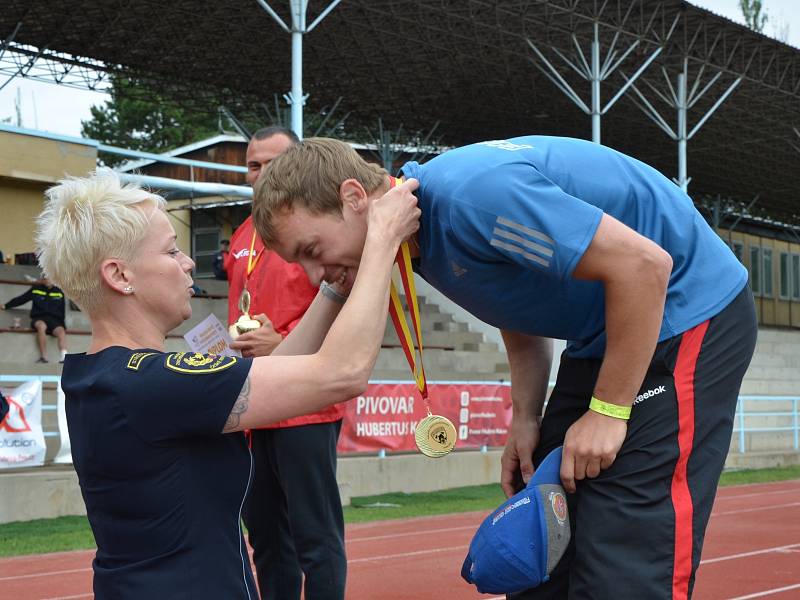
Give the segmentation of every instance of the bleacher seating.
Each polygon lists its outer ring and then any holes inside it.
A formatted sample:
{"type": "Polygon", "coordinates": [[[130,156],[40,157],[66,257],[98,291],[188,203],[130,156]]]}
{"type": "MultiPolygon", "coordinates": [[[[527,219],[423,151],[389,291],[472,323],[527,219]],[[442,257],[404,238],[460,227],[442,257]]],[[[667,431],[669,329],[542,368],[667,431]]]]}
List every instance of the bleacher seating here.
{"type": "MultiPolygon", "coordinates": [[[[493,343],[486,342],[482,333],[469,331],[469,326],[421,298],[420,305],[426,371],[430,381],[474,380],[481,381],[508,379],[508,368],[504,353],[493,343]]],[[[34,333],[29,327],[29,304],[0,313],[0,373],[19,375],[59,375],[61,370],[55,338],[48,336],[48,356],[51,362],[47,364],[35,363],[38,356],[34,333]],[[16,317],[22,324],[22,329],[11,329],[16,317]]],[[[192,298],[193,317],[171,333],[166,342],[167,349],[173,351],[185,350],[187,347],[182,335],[210,314],[215,314],[224,324],[227,313],[227,285],[224,281],[200,279],[195,283],[208,294],[192,298]]],[[[382,348],[372,376],[372,380],[409,380],[409,370],[396,334],[388,321],[382,348]]],[[[24,292],[30,283],[25,277],[37,277],[39,273],[35,267],[2,265],[0,269],[0,303],[24,292]]],[[[71,309],[68,304],[66,314],[69,352],[83,352],[88,348],[91,333],[88,318],[84,313],[71,309]]],[[[56,405],[56,383],[44,383],[43,404],[56,405]]],[[[44,411],[43,424],[45,430],[53,431],[57,429],[55,411],[44,411]]],[[[51,436],[48,440],[48,462],[57,450],[58,439],[51,436]]]]}

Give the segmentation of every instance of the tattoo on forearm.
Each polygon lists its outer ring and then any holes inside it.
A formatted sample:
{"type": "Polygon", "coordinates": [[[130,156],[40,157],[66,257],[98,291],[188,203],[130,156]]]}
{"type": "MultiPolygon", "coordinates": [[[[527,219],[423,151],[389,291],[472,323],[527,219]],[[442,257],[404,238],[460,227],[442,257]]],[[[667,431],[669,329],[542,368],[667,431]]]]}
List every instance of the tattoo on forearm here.
{"type": "Polygon", "coordinates": [[[237,430],[240,423],[240,417],[249,409],[249,399],[250,387],[249,374],[245,381],[238,397],[234,404],[223,429],[223,433],[228,433],[237,430]]]}

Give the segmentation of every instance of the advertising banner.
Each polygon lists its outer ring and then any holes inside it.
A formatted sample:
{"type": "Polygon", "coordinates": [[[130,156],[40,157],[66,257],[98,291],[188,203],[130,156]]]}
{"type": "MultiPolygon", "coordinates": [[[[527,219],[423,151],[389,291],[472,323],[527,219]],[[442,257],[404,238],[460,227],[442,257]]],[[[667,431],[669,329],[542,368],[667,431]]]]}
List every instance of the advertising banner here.
{"type": "MultiPolygon", "coordinates": [[[[346,409],[338,446],[339,453],[356,452],[375,452],[383,449],[389,451],[416,451],[414,436],[416,425],[427,413],[413,382],[376,382],[370,384],[365,394],[345,404],[346,409]]],[[[456,449],[477,448],[484,446],[501,446],[505,445],[512,414],[510,384],[495,382],[486,383],[464,382],[432,383],[428,385],[430,394],[431,412],[448,418],[455,425],[458,435],[456,449]]]]}
{"type": "Polygon", "coordinates": [[[65,396],[59,380],[57,392],[57,415],[60,443],[60,448],[53,462],[57,464],[72,464],[71,446],[69,437],[65,405],[65,396]]]}
{"type": "Polygon", "coordinates": [[[2,392],[9,402],[9,412],[0,424],[0,468],[40,466],[44,463],[46,447],[41,423],[42,385],[41,381],[31,381],[14,388],[3,388],[2,392]]]}

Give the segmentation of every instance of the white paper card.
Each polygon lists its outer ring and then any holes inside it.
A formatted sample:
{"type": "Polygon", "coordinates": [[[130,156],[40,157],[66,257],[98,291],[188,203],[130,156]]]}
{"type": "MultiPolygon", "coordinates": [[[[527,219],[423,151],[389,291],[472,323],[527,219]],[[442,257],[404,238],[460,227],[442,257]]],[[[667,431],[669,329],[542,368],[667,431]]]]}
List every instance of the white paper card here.
{"type": "Polygon", "coordinates": [[[232,350],[230,347],[232,340],[227,330],[213,313],[211,314],[185,334],[184,338],[193,352],[204,354],[209,354],[233,356],[241,357],[241,353],[237,350],[232,350]]]}

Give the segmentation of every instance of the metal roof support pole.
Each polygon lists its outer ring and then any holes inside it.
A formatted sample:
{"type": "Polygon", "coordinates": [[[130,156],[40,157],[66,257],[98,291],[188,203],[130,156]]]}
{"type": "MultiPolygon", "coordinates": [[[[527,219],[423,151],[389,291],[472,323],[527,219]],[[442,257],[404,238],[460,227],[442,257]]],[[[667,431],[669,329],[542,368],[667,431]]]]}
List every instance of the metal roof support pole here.
{"type": "MultiPolygon", "coordinates": [[[[684,192],[688,192],[688,186],[692,178],[688,176],[687,159],[688,142],[693,138],[706,122],[742,81],[741,76],[736,79],[717,100],[688,133],[688,112],[713,85],[721,75],[720,71],[697,93],[705,65],[701,69],[690,91],[688,85],[688,59],[684,58],[682,71],[678,74],[676,90],[673,86],[666,69],[662,68],[668,91],[663,92],[646,80],[642,80],[652,92],[677,112],[677,130],[673,130],[653,105],[634,84],[629,87],[634,94],[630,99],[658,126],[672,139],[678,142],[678,178],[672,179],[684,192]]],[[[622,73],[628,84],[632,84],[634,79],[629,79],[622,73]]]]}
{"type": "Polygon", "coordinates": [[[303,137],[303,107],[307,98],[303,93],[302,78],[302,46],[306,20],[307,0],[291,0],[292,28],[291,34],[292,46],[292,89],[288,96],[291,109],[291,128],[301,140],[303,137]]]}
{"type": "Polygon", "coordinates": [[[592,130],[592,141],[599,144],[601,141],[601,121],[600,88],[601,79],[600,66],[599,34],[597,21],[593,25],[593,30],[594,36],[591,45],[591,70],[590,77],[592,100],[591,112],[592,130]]]}
{"type": "MultiPolygon", "coordinates": [[[[800,145],[796,145],[795,143],[789,142],[789,144],[792,148],[798,152],[800,152],[800,145]]],[[[800,137],[800,130],[796,127],[792,127],[793,131],[796,135],[799,139],[800,137]]]]}
{"type": "Polygon", "coordinates": [[[257,0],[262,7],[286,32],[291,34],[292,44],[292,90],[283,97],[291,107],[291,128],[299,138],[303,139],[303,107],[308,96],[303,94],[302,77],[302,64],[303,36],[311,31],[338,5],[341,0],[333,0],[307,28],[306,19],[308,4],[308,0],[290,0],[290,6],[292,22],[291,29],[265,0],[257,0]]]}
{"type": "Polygon", "coordinates": [[[599,22],[594,22],[590,61],[587,61],[576,36],[572,33],[572,40],[575,47],[576,60],[570,60],[556,46],[551,46],[551,50],[573,70],[590,83],[591,97],[591,108],[586,104],[553,65],[529,38],[527,42],[546,69],[534,60],[533,65],[542,73],[584,113],[591,116],[592,130],[592,142],[601,143],[601,119],[647,68],[663,50],[663,44],[657,48],[617,92],[606,105],[602,107],[600,84],[607,79],[638,46],[640,41],[636,40],[618,57],[615,48],[620,32],[615,35],[604,60],[600,56],[599,22]]]}
{"type": "Polygon", "coordinates": [[[676,104],[677,114],[678,168],[678,178],[677,183],[683,192],[687,193],[689,180],[687,174],[687,113],[688,109],[687,102],[687,75],[686,71],[687,67],[686,61],[684,61],[684,70],[678,75],[677,88],[677,100],[676,104]]]}
{"type": "Polygon", "coordinates": [[[751,209],[759,199],[761,193],[759,192],[752,200],[743,211],[740,211],[736,219],[733,224],[729,228],[729,234],[733,231],[738,224],[745,215],[749,215],[751,209]]]}

